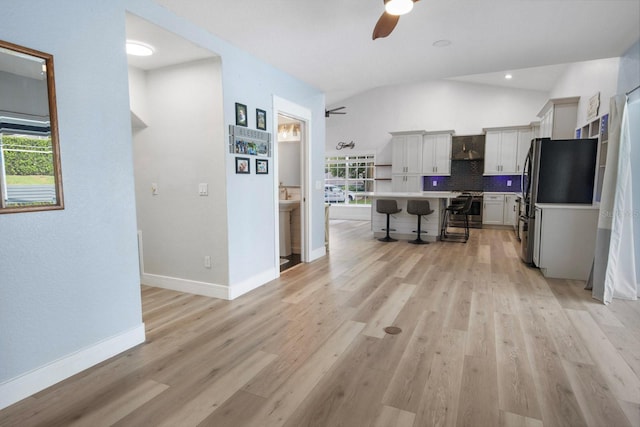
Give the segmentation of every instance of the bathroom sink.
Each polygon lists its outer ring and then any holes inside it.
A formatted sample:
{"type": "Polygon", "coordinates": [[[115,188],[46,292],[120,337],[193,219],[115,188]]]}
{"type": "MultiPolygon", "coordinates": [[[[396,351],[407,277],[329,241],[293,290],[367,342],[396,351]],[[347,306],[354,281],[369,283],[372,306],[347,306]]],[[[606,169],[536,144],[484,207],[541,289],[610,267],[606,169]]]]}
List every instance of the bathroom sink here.
{"type": "Polygon", "coordinates": [[[300,200],[279,200],[279,210],[282,211],[290,211],[300,206],[300,200]]]}

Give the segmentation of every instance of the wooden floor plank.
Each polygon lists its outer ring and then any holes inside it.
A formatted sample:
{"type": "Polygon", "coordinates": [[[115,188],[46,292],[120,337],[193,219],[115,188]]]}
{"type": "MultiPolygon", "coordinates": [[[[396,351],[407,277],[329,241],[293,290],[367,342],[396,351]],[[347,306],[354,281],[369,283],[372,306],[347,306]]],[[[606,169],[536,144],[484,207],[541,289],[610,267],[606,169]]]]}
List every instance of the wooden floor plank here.
{"type": "Polygon", "coordinates": [[[579,280],[549,280],[517,258],[518,243],[511,230],[474,229],[467,244],[439,242],[418,246],[403,242],[383,243],[372,238],[368,221],[331,221],[331,248],[327,256],[287,271],[278,278],[234,300],[226,301],[141,285],[141,293],[146,342],[0,411],[0,426],[40,427],[75,425],[166,425],[232,427],[285,425],[350,426],[523,426],[640,425],[640,302],[615,300],[606,306],[592,299],[579,280]],[[397,336],[381,332],[389,323],[403,330],[397,336]]]}

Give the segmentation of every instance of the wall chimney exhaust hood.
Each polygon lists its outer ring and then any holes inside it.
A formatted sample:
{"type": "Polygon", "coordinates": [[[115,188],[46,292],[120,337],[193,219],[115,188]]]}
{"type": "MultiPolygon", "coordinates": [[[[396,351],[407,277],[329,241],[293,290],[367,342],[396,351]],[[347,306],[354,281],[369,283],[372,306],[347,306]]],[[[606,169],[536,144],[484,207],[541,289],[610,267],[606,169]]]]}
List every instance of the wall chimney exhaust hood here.
{"type": "Polygon", "coordinates": [[[452,160],[484,160],[485,139],[485,135],[471,135],[467,136],[452,136],[452,160]]]}

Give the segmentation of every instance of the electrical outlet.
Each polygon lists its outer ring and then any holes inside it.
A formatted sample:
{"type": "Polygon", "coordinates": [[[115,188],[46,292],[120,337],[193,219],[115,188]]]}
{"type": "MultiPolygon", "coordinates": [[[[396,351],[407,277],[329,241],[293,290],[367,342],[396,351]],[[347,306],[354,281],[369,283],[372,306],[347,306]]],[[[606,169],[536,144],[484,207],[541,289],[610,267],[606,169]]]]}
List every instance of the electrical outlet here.
{"type": "Polygon", "coordinates": [[[208,196],[208,184],[206,183],[200,183],[199,186],[199,195],[202,196],[208,196]]]}
{"type": "Polygon", "coordinates": [[[210,268],[212,267],[211,260],[211,256],[204,256],[204,267],[206,268],[210,268]]]}
{"type": "Polygon", "coordinates": [[[152,195],[157,195],[159,194],[159,190],[158,185],[157,183],[151,183],[151,187],[152,195]]]}
{"type": "Polygon", "coordinates": [[[437,187],[437,181],[435,180],[432,181],[432,186],[435,187],[437,187]]]}
{"type": "Polygon", "coordinates": [[[512,185],[512,180],[507,180],[506,183],[507,187],[511,187],[512,185]]]}

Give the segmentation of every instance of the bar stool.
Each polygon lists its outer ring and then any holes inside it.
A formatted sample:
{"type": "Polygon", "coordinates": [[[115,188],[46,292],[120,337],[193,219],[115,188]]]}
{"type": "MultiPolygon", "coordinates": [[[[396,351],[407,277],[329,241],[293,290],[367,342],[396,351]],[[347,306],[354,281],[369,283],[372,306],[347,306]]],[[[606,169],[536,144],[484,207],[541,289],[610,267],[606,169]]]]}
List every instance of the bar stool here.
{"type": "Polygon", "coordinates": [[[421,239],[421,220],[422,216],[432,214],[434,211],[430,208],[430,204],[428,200],[418,199],[414,199],[412,200],[408,200],[407,205],[407,212],[413,215],[417,215],[418,219],[417,228],[417,239],[409,241],[409,243],[418,244],[427,244],[428,242],[421,239]]]}
{"type": "Polygon", "coordinates": [[[376,202],[376,211],[379,213],[386,214],[386,232],[386,236],[377,240],[385,242],[390,242],[397,241],[397,239],[391,238],[389,232],[391,231],[390,226],[390,215],[398,213],[403,209],[398,209],[396,200],[384,199],[378,199],[376,202]]]}
{"type": "Polygon", "coordinates": [[[444,213],[440,235],[441,241],[458,242],[466,243],[469,237],[469,223],[468,216],[471,209],[473,199],[472,195],[467,195],[464,203],[451,204],[446,208],[444,213]],[[464,233],[457,232],[457,233],[448,232],[449,224],[449,219],[452,214],[460,215],[464,215],[464,227],[453,227],[456,228],[464,228],[464,233]]]}

